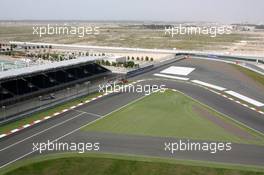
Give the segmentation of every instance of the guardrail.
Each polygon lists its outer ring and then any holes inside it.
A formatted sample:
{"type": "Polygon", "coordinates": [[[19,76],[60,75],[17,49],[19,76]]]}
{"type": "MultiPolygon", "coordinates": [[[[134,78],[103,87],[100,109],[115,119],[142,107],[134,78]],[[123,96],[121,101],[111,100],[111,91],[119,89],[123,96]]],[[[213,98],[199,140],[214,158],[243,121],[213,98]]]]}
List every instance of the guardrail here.
{"type": "Polygon", "coordinates": [[[248,69],[257,73],[264,75],[264,70],[261,68],[251,63],[259,63],[264,64],[264,61],[258,58],[253,59],[251,58],[238,57],[230,56],[213,55],[195,54],[183,53],[179,53],[175,55],[182,56],[191,56],[198,57],[202,58],[209,59],[216,61],[227,62],[225,63],[235,64],[248,69]],[[241,61],[243,62],[240,62],[241,61]]]}
{"type": "Polygon", "coordinates": [[[238,60],[252,62],[258,62],[264,64],[264,60],[257,58],[248,58],[236,56],[226,56],[222,55],[206,54],[202,54],[186,53],[178,53],[175,55],[188,56],[192,56],[203,57],[215,59],[220,59],[220,60],[222,59],[227,60],[225,59],[232,60],[238,60]]]}
{"type": "Polygon", "coordinates": [[[149,71],[152,70],[153,66],[154,67],[153,63],[152,65],[150,65],[134,70],[133,70],[129,72],[128,72],[126,76],[128,77],[126,78],[130,78],[135,76],[149,71]]]}
{"type": "Polygon", "coordinates": [[[140,68],[139,69],[128,72],[126,76],[128,77],[126,78],[130,78],[138,75],[141,74],[151,71],[152,71],[161,67],[166,66],[172,63],[185,59],[185,57],[183,56],[178,58],[174,56],[172,59],[162,62],[158,62],[160,63],[150,65],[140,68]]]}

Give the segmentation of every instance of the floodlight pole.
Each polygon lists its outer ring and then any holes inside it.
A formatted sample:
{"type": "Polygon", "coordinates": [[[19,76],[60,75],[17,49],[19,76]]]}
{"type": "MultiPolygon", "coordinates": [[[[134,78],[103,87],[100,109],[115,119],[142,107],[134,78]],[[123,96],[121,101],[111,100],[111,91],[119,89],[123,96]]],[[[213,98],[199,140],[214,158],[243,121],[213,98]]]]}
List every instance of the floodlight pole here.
{"type": "Polygon", "coordinates": [[[89,81],[84,84],[87,85],[87,86],[88,96],[89,94],[89,86],[91,82],[89,81]]]}
{"type": "Polygon", "coordinates": [[[6,106],[3,105],[2,108],[4,116],[4,120],[6,120],[6,106]]]}

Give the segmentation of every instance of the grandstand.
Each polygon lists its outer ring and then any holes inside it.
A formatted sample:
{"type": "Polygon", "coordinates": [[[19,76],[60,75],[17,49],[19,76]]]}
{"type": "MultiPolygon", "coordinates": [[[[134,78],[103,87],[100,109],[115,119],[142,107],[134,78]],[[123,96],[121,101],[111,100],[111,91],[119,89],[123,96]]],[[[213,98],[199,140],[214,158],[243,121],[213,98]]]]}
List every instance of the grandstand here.
{"type": "Polygon", "coordinates": [[[92,79],[110,74],[112,73],[105,68],[100,66],[95,63],[96,58],[92,57],[83,57],[81,58],[47,64],[17,69],[1,72],[0,77],[0,104],[9,104],[14,103],[18,100],[26,99],[53,91],[62,89],[68,86],[70,86],[76,83],[80,83],[92,79]]]}

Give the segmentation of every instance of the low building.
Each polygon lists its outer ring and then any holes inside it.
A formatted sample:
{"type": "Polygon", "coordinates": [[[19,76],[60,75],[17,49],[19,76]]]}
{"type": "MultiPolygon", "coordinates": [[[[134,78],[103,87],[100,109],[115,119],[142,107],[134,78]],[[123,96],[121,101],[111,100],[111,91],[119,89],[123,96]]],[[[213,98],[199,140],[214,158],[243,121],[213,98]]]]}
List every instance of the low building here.
{"type": "Polygon", "coordinates": [[[126,57],[124,56],[110,56],[108,57],[104,60],[108,60],[111,64],[112,62],[121,63],[125,63],[126,61],[126,57]]]}

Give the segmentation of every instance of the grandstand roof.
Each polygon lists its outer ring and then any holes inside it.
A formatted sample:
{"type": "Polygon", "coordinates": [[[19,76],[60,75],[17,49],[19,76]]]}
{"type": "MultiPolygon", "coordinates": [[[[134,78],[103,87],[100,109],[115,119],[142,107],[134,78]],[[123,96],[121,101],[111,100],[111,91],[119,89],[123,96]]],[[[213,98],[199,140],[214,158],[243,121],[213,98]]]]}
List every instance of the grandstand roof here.
{"type": "Polygon", "coordinates": [[[40,72],[52,69],[60,68],[69,66],[76,65],[84,63],[91,62],[97,60],[102,59],[102,57],[94,57],[89,56],[85,57],[80,57],[76,59],[67,60],[58,62],[54,62],[46,64],[38,65],[27,67],[15,69],[8,70],[6,71],[0,72],[0,80],[3,79],[7,79],[18,76],[30,74],[37,72],[40,72]]]}

